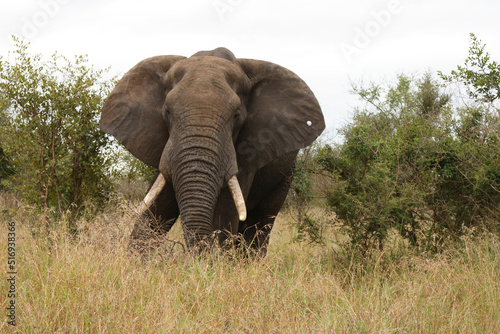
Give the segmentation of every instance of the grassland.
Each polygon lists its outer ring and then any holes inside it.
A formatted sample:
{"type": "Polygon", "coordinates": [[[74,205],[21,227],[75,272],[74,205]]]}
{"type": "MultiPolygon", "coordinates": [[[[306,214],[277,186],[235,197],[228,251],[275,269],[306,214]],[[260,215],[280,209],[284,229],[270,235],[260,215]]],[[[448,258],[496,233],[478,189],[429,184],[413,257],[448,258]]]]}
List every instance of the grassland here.
{"type": "MultiPolygon", "coordinates": [[[[0,306],[6,315],[7,302],[7,222],[16,221],[17,255],[16,308],[17,326],[13,328],[7,325],[7,316],[1,315],[0,332],[39,333],[496,333],[500,327],[500,243],[498,238],[488,235],[464,238],[462,243],[438,255],[417,254],[400,242],[395,242],[383,252],[377,251],[362,259],[331,244],[324,246],[293,242],[295,232],[288,214],[281,214],[273,231],[268,257],[260,261],[238,260],[228,254],[216,254],[199,258],[184,253],[178,244],[167,243],[163,252],[146,261],[130,256],[126,249],[127,239],[131,226],[127,205],[116,205],[93,219],[81,219],[77,222],[80,232],[76,238],[65,232],[68,221],[63,218],[49,230],[32,228],[44,224],[43,217],[16,203],[11,195],[0,194],[0,215],[2,222],[0,245],[2,276],[0,283],[0,306]]],[[[177,225],[170,238],[182,241],[180,229],[177,225]]],[[[331,229],[328,240],[339,240],[343,237],[331,229]]]]}

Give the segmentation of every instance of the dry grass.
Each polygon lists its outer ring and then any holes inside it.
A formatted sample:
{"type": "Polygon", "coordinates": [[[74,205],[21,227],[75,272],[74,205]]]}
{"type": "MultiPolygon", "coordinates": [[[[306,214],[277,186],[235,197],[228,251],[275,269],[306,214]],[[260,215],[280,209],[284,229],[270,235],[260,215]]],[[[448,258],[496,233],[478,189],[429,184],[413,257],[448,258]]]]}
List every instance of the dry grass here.
{"type": "MultiPolygon", "coordinates": [[[[273,232],[271,246],[267,257],[259,261],[236,260],[225,254],[214,254],[207,257],[197,258],[184,254],[178,246],[168,258],[158,256],[146,262],[130,256],[125,249],[130,228],[123,208],[115,208],[90,221],[80,221],[81,232],[77,240],[64,233],[64,220],[48,234],[30,230],[40,218],[21,207],[16,208],[10,196],[0,194],[0,215],[3,221],[0,237],[0,253],[6,254],[7,237],[5,226],[6,221],[16,221],[18,270],[17,285],[17,331],[21,333],[422,333],[496,333],[500,327],[500,242],[494,237],[464,239],[463,245],[438,256],[432,257],[412,254],[402,243],[383,253],[372,254],[368,260],[341,251],[331,246],[309,246],[291,242],[294,234],[286,215],[281,215],[273,232]]],[[[6,279],[0,279],[0,305],[5,311],[7,284],[6,279]]],[[[0,333],[10,330],[3,315],[0,324],[0,333]]],[[[2,276],[6,277],[6,255],[3,256],[2,276]]],[[[180,230],[177,226],[173,237],[180,238],[180,230]]]]}

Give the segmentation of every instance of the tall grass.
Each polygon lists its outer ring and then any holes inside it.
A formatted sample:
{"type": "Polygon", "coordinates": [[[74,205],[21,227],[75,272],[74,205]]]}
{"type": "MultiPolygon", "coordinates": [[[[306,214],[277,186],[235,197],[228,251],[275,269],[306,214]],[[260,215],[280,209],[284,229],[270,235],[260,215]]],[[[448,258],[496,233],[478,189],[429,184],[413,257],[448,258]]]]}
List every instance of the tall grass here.
{"type": "MultiPolygon", "coordinates": [[[[51,227],[49,231],[32,229],[41,218],[22,207],[15,208],[10,197],[4,194],[0,198],[0,213],[3,223],[0,235],[0,254],[6,254],[7,235],[5,226],[7,221],[16,221],[18,245],[17,312],[17,328],[9,328],[5,315],[1,317],[0,332],[15,331],[22,333],[422,333],[496,333],[500,327],[500,241],[491,235],[463,239],[462,243],[437,256],[415,254],[402,243],[395,243],[383,252],[375,252],[364,258],[331,245],[322,246],[291,242],[295,235],[287,214],[281,214],[272,233],[272,239],[267,257],[258,261],[238,259],[222,252],[199,258],[184,253],[179,247],[144,261],[129,255],[126,249],[127,239],[131,226],[124,207],[116,207],[94,219],[77,221],[81,233],[76,237],[66,234],[64,219],[51,227]]],[[[0,281],[0,305],[5,311],[7,283],[3,277],[0,281]]],[[[172,237],[181,239],[180,227],[176,227],[172,237]]],[[[6,277],[6,255],[3,255],[2,274],[6,277]]]]}

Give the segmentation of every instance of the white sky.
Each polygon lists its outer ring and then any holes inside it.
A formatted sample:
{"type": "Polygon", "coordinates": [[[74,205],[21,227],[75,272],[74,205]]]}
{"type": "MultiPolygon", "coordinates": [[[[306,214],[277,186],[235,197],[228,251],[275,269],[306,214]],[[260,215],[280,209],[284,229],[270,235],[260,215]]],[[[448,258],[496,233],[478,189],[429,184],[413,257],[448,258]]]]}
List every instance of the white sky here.
{"type": "Polygon", "coordinates": [[[310,0],[306,1],[290,0],[175,0],[24,0],[20,1],[3,1],[0,5],[0,55],[4,56],[13,48],[11,34],[22,36],[31,42],[31,50],[49,56],[55,51],[69,57],[78,54],[88,54],[90,62],[98,68],[111,67],[111,74],[122,74],[142,59],[158,54],[175,54],[189,56],[200,50],[208,50],[221,46],[227,47],[239,58],[251,58],[271,61],[289,68],[303,78],[316,95],[322,107],[327,123],[327,131],[332,132],[348,121],[357,98],[349,94],[350,82],[389,81],[400,73],[413,74],[441,70],[446,73],[464,63],[468,51],[470,31],[485,43],[493,59],[500,61],[500,0],[371,0],[310,0]]]}

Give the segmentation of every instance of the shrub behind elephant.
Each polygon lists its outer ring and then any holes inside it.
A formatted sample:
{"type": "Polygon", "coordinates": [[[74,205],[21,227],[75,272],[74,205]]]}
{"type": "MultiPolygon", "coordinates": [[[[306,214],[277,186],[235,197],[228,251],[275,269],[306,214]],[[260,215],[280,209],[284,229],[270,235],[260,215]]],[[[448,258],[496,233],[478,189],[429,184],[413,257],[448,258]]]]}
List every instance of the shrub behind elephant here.
{"type": "Polygon", "coordinates": [[[141,233],[141,223],[137,222],[131,237],[131,244],[149,236],[168,232],[180,213],[188,247],[211,241],[215,231],[222,231],[217,235],[220,242],[232,235],[241,234],[248,245],[265,253],[269,235],[276,216],[283,205],[292,179],[298,150],[311,144],[321,133],[325,126],[321,109],[311,90],[297,75],[281,66],[260,60],[238,59],[227,49],[219,48],[212,51],[201,51],[189,58],[178,56],[158,56],[142,61],[130,70],[118,83],[103,107],[101,119],[101,129],[119,139],[134,156],[159,170],[159,175],[147,196],[144,214],[148,217],[150,233],[141,233]]]}

